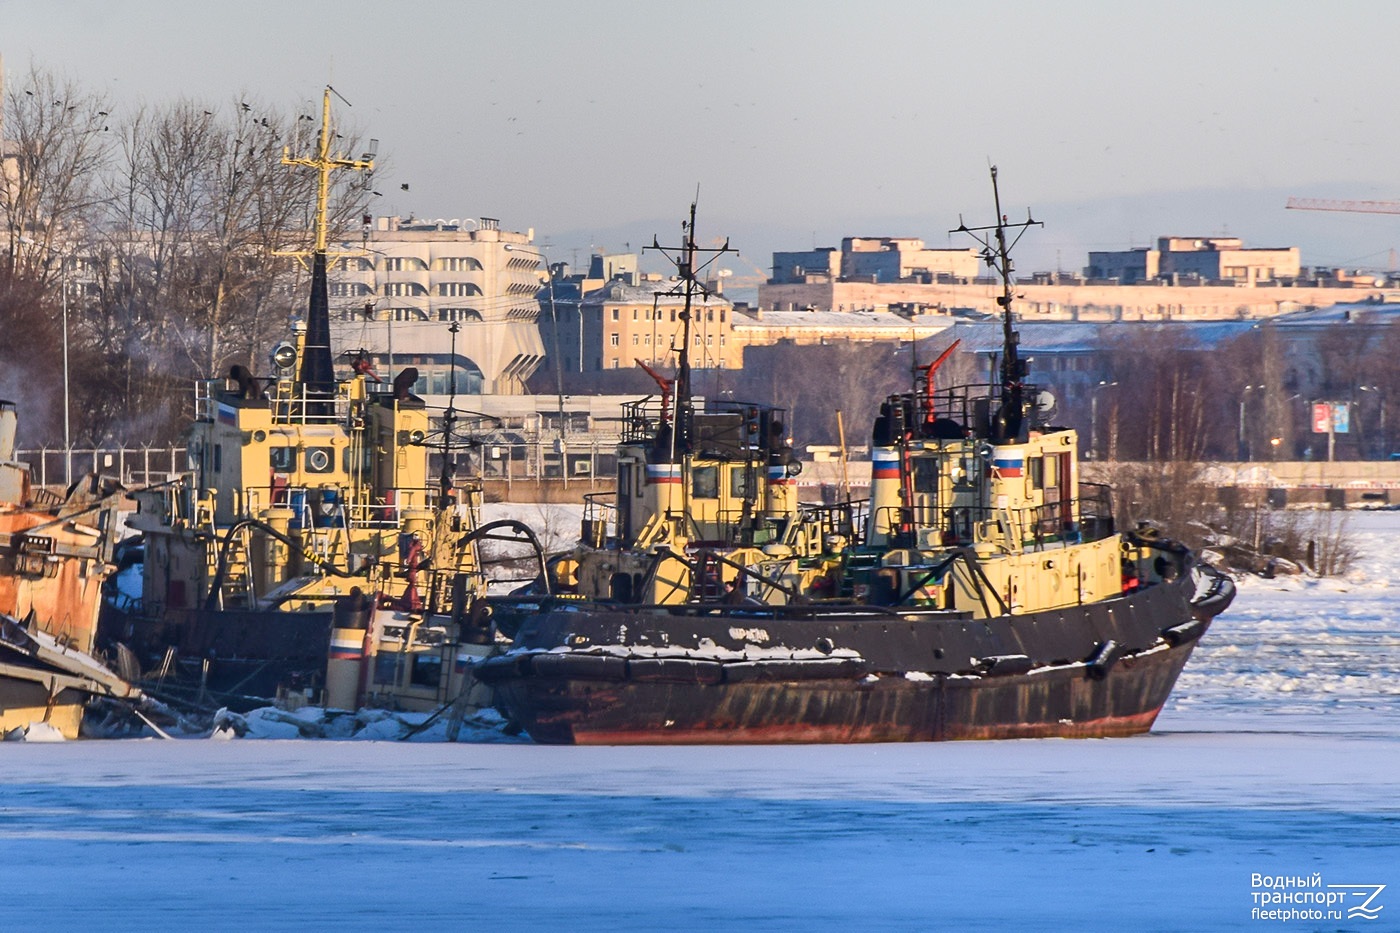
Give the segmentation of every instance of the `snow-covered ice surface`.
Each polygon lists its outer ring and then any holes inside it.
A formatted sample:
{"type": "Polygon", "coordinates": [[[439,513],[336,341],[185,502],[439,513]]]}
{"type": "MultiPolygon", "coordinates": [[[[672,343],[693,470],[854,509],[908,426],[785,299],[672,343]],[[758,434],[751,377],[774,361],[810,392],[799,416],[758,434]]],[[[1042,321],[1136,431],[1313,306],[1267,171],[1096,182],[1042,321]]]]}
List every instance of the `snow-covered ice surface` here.
{"type": "Polygon", "coordinates": [[[1207,634],[1152,734],[1138,738],[862,746],[687,748],[551,748],[502,739],[487,720],[466,734],[494,742],[128,740],[0,745],[0,851],[5,854],[0,930],[873,930],[1087,930],[1394,929],[1400,916],[1400,599],[1392,580],[1400,551],[1400,512],[1356,514],[1352,520],[1368,556],[1346,581],[1246,580],[1234,607],[1207,634]],[[1254,919],[1255,895],[1301,890],[1253,887],[1254,876],[1319,878],[1322,885],[1390,885],[1371,902],[1380,919],[1254,919]]]}

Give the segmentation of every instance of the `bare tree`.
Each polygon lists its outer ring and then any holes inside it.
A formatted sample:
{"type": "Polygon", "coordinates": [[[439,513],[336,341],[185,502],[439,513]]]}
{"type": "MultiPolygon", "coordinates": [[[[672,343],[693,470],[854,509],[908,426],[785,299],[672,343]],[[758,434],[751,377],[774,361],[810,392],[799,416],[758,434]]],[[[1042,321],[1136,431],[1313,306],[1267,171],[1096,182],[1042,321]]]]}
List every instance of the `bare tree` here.
{"type": "Polygon", "coordinates": [[[74,83],[34,66],[20,81],[6,85],[0,141],[0,221],[4,226],[4,266],[9,272],[32,275],[44,286],[61,274],[56,260],[71,254],[72,239],[89,226],[99,209],[103,193],[97,181],[109,158],[109,138],[106,134],[109,108],[104,97],[87,92],[74,83]]]}

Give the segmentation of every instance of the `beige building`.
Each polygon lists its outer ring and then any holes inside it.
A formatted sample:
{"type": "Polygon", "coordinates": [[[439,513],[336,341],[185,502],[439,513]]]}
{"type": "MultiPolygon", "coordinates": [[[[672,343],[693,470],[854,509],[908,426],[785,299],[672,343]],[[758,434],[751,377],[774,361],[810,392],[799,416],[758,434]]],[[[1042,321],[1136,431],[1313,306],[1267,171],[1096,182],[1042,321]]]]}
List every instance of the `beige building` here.
{"type": "Polygon", "coordinates": [[[544,351],[538,328],[540,305],[537,297],[545,263],[532,245],[533,231],[522,233],[501,230],[495,219],[419,221],[380,217],[369,231],[364,255],[342,258],[331,271],[329,284],[334,345],[343,349],[367,349],[382,374],[414,366],[419,370],[418,393],[437,396],[448,393],[453,366],[451,324],[458,323],[455,360],[459,392],[517,394],[525,391],[525,382],[540,364],[544,351]]]}
{"type": "Polygon", "coordinates": [[[1085,273],[1090,280],[1114,279],[1121,285],[1156,284],[1155,280],[1167,280],[1163,284],[1217,284],[1251,287],[1274,284],[1290,285],[1301,276],[1301,256],[1298,247],[1276,248],[1245,248],[1240,237],[1159,237],[1156,249],[1141,248],[1124,251],[1091,251],[1085,273]]]}
{"type": "Polygon", "coordinates": [[[798,252],[774,252],[771,284],[791,284],[840,280],[885,283],[904,281],[928,282],[969,280],[977,276],[980,259],[973,249],[927,249],[922,239],[893,237],[849,237],[843,239],[840,250],[830,247],[798,252]]]}
{"type": "MultiPolygon", "coordinates": [[[[1043,272],[1017,283],[1017,309],[1023,314],[1049,320],[1232,320],[1260,318],[1343,302],[1400,300],[1400,290],[1383,288],[1375,278],[1314,271],[1304,277],[1298,248],[1248,248],[1236,237],[1160,237],[1156,248],[1090,253],[1088,278],[1043,272]]],[[[928,250],[915,238],[844,238],[841,248],[774,253],[773,276],[758,288],[757,307],[766,312],[893,312],[909,318],[939,313],[967,317],[999,313],[1000,283],[984,274],[974,250],[928,250]]]]}
{"type": "MultiPolygon", "coordinates": [[[[583,295],[582,299],[556,297],[557,328],[552,320],[543,321],[551,346],[558,343],[563,369],[582,372],[631,368],[639,360],[658,368],[674,367],[683,335],[683,324],[679,316],[684,307],[684,297],[667,293],[677,282],[653,277],[638,278],[637,285],[618,277],[583,295]]],[[[696,296],[693,300],[691,364],[694,368],[737,368],[742,365],[742,349],[734,338],[735,315],[730,301],[716,292],[707,297],[696,296]]]]}

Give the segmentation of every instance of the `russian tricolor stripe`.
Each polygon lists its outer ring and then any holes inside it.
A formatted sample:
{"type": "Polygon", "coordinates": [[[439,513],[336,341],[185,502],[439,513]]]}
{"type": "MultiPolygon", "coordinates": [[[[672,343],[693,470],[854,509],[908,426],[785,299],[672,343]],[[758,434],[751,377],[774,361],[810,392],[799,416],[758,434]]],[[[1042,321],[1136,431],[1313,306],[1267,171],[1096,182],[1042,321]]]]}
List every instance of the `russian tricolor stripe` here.
{"type": "Polygon", "coordinates": [[[893,451],[875,450],[872,454],[872,479],[898,479],[899,473],[899,454],[893,451]]]}
{"type": "Polygon", "coordinates": [[[677,464],[646,464],[646,481],[647,485],[656,484],[679,484],[681,480],[681,466],[677,464]]]}
{"type": "Polygon", "coordinates": [[[332,634],[329,658],[336,660],[361,660],[363,656],[364,632],[359,630],[352,630],[353,634],[349,635],[332,634]]]}
{"type": "Polygon", "coordinates": [[[1020,450],[1002,450],[994,452],[990,465],[992,476],[1004,478],[1022,477],[1024,468],[1024,452],[1020,450]]]}

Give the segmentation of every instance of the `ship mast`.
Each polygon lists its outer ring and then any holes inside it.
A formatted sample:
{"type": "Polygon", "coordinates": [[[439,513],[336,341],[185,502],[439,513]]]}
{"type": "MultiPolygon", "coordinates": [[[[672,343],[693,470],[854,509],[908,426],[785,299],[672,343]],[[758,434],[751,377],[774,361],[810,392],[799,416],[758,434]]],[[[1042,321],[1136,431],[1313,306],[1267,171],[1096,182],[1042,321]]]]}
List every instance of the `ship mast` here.
{"type": "Polygon", "coordinates": [[[1015,329],[1012,309],[1014,264],[1011,259],[1011,252],[1029,227],[1044,225],[1032,218],[1028,209],[1026,221],[1012,224],[1002,212],[997,181],[998,169],[991,165],[990,170],[997,221],[992,225],[968,228],[960,219],[960,226],[951,231],[969,234],[984,246],[980,256],[986,264],[995,270],[1002,283],[1002,294],[995,300],[1002,309],[1003,327],[1003,349],[1000,370],[1000,401],[992,428],[994,441],[1001,443],[1017,440],[1023,433],[1025,409],[1024,382],[1029,366],[1019,355],[1019,334],[1015,329]],[[1018,231],[1008,243],[1008,231],[1018,231]]]}
{"type": "Polygon", "coordinates": [[[690,354],[694,300],[697,295],[703,300],[710,298],[710,291],[700,280],[700,274],[724,254],[737,251],[730,247],[728,237],[719,248],[699,248],[696,241],[695,230],[698,194],[690,206],[689,220],[682,223],[684,233],[682,246],[676,247],[662,246],[656,236],[646,250],[656,250],[675,266],[678,282],[670,289],[656,294],[662,296],[683,297],[684,305],[680,314],[683,337],[679,353],[675,383],[675,429],[673,433],[673,452],[681,454],[691,453],[691,431],[694,410],[690,354]]]}
{"type": "MultiPolygon", "coordinates": [[[[307,157],[292,157],[289,147],[285,147],[281,164],[308,167],[317,172],[317,201],[313,224],[314,244],[310,254],[311,286],[304,343],[297,379],[307,402],[305,416],[313,421],[333,417],[336,390],[330,336],[327,280],[329,227],[328,219],[331,175],[338,170],[373,171],[373,147],[360,159],[350,159],[334,156],[331,151],[331,93],[341,96],[328,84],[324,90],[322,120],[315,155],[307,157]]],[[[308,255],[305,250],[278,254],[293,255],[305,261],[308,255]]],[[[347,255],[339,252],[333,256],[347,255]]]]}

